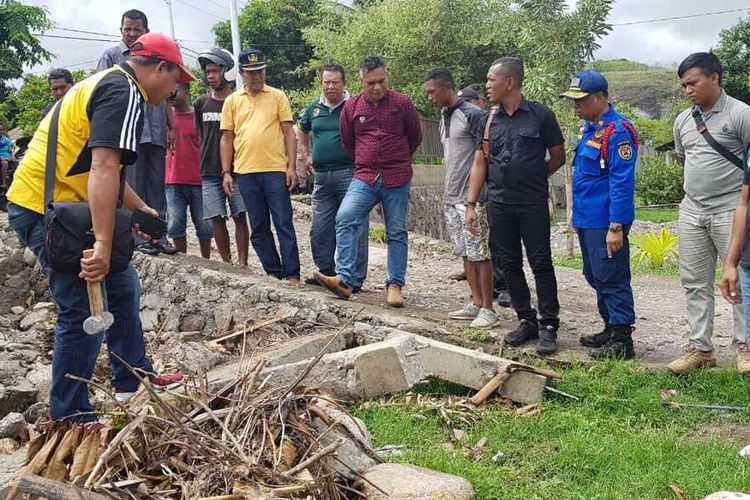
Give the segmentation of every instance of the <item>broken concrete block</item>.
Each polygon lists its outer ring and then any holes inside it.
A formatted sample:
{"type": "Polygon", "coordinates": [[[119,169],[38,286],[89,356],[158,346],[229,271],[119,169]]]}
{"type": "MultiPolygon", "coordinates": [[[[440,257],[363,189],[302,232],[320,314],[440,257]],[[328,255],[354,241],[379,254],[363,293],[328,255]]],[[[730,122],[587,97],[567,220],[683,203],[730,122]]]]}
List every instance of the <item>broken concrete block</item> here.
{"type": "Polygon", "coordinates": [[[336,334],[335,333],[307,335],[293,338],[279,344],[274,345],[272,350],[259,353],[243,364],[239,360],[218,367],[209,374],[211,380],[235,378],[240,371],[244,371],[248,363],[252,364],[261,359],[265,359],[269,367],[312,359],[325,348],[327,353],[343,351],[352,341],[352,332],[341,332],[330,345],[326,346],[336,334]]]}
{"type": "Polygon", "coordinates": [[[12,412],[4,416],[0,422],[0,439],[5,438],[10,438],[23,440],[28,438],[27,423],[22,413],[12,412]]]}
{"type": "Polygon", "coordinates": [[[365,424],[361,420],[342,411],[326,400],[320,399],[315,403],[328,417],[331,422],[330,431],[328,424],[318,417],[312,418],[312,425],[320,434],[320,446],[327,446],[340,440],[342,444],[337,449],[336,458],[328,457],[330,467],[345,478],[353,480],[358,477],[355,473],[362,474],[381,462],[375,459],[370,449],[372,438],[365,424]]]}
{"type": "Polygon", "coordinates": [[[430,499],[471,500],[475,499],[475,493],[471,484],[463,478],[408,464],[399,464],[385,463],[377,465],[364,474],[365,481],[361,481],[362,490],[366,499],[374,500],[387,499],[395,500],[430,499]],[[380,489],[377,489],[372,485],[376,485],[380,489]]]}
{"type": "MultiPolygon", "coordinates": [[[[426,376],[434,377],[474,389],[479,390],[500,371],[512,363],[511,361],[484,353],[423,337],[417,337],[419,344],[419,359],[423,366],[426,376]]],[[[500,395],[522,404],[530,404],[540,401],[547,378],[533,373],[522,371],[515,371],[500,389],[500,395]]]]}

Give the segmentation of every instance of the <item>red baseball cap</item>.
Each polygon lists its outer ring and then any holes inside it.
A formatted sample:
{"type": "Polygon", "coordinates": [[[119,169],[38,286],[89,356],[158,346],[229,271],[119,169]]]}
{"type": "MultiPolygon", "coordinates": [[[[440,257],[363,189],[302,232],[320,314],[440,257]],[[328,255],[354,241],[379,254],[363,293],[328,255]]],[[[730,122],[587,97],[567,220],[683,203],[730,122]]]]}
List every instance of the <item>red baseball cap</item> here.
{"type": "Polygon", "coordinates": [[[139,37],[129,50],[129,55],[134,56],[138,56],[151,57],[173,63],[179,67],[181,75],[180,84],[188,83],[196,79],[192,73],[185,66],[181,54],[179,45],[170,37],[162,33],[154,32],[150,32],[139,37]]]}

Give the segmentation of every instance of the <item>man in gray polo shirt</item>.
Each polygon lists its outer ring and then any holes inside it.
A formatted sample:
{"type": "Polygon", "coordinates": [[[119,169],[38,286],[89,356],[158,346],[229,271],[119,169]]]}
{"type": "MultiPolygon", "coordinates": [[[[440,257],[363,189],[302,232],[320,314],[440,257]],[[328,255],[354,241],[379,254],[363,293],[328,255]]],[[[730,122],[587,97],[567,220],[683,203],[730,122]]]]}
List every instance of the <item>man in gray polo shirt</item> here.
{"type": "Polygon", "coordinates": [[[489,248],[489,229],[483,195],[479,199],[475,209],[479,223],[477,233],[472,235],[466,224],[466,214],[469,179],[474,161],[477,140],[481,140],[482,132],[480,122],[484,114],[479,108],[458,96],[451,72],[445,68],[435,68],[429,72],[425,80],[425,89],[430,102],[442,107],[440,126],[440,134],[444,149],[445,180],[444,187],[444,213],[448,232],[454,245],[454,254],[463,258],[463,264],[473,301],[461,309],[450,313],[449,318],[471,320],[471,327],[488,329],[497,325],[498,321],[493,306],[493,276],[489,248]]]}
{"type": "MultiPolygon", "coordinates": [[[[144,102],[143,111],[144,116],[143,129],[138,148],[138,160],[126,170],[127,182],[145,202],[159,212],[162,218],[166,218],[165,168],[168,137],[168,118],[166,104],[153,105],[144,102]]],[[[149,32],[147,18],[143,12],[133,9],[125,12],[121,18],[121,27],[122,41],[104,52],[97,64],[97,71],[101,71],[116,65],[122,66],[130,49],[140,36],[149,32]]],[[[152,255],[160,253],[174,254],[178,250],[165,239],[155,244],[141,239],[136,240],[138,251],[152,255]]]]}
{"type": "MultiPolygon", "coordinates": [[[[693,113],[698,113],[711,136],[742,164],[744,149],[750,142],[750,107],[726,94],[721,86],[722,68],[717,56],[709,53],[696,53],[690,55],[679,65],[678,72],[685,93],[694,106],[682,112],[676,119],[674,125],[675,148],[679,162],[684,165],[684,198],[679,209],[679,246],[681,282],[686,292],[687,314],[690,331],[689,344],[684,355],[668,364],[668,368],[673,374],[685,373],[700,367],[716,365],[712,343],[715,296],[714,284],[717,258],[726,259],[730,242],[734,210],[737,204],[743,181],[743,169],[714,148],[698,129],[693,113]]],[[[747,349],[742,305],[733,307],[733,346],[738,349],[738,362],[747,349]]]]}

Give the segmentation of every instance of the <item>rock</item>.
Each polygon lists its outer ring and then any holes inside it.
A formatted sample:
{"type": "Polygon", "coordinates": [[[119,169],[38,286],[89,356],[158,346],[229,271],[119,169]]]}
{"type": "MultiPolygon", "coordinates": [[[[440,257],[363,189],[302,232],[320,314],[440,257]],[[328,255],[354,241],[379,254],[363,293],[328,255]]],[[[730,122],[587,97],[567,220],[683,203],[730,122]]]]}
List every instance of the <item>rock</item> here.
{"type": "Polygon", "coordinates": [[[329,458],[329,466],[343,476],[349,479],[354,479],[358,478],[351,470],[362,474],[378,464],[378,460],[372,457],[370,448],[372,441],[372,437],[364,423],[359,419],[345,413],[329,402],[321,399],[316,402],[317,406],[327,414],[331,421],[335,422],[331,429],[323,420],[317,417],[312,419],[312,426],[321,434],[320,441],[321,446],[327,446],[341,439],[342,443],[337,450],[337,459],[329,458]]]}
{"type": "Polygon", "coordinates": [[[23,414],[24,418],[28,423],[32,424],[36,423],[40,420],[47,419],[49,412],[49,408],[47,404],[43,402],[38,402],[33,404],[26,409],[23,414]]]}
{"type": "Polygon", "coordinates": [[[35,310],[25,316],[21,321],[19,326],[21,330],[25,331],[28,330],[34,326],[45,322],[50,319],[51,313],[48,309],[41,309],[39,310],[35,310]]]}
{"type": "Polygon", "coordinates": [[[8,288],[19,289],[24,290],[28,288],[29,284],[30,271],[28,269],[24,269],[11,276],[4,282],[4,286],[8,288]]]}
{"type": "Polygon", "coordinates": [[[470,483],[463,478],[407,464],[394,464],[386,463],[377,465],[365,473],[364,477],[368,482],[361,481],[362,490],[367,499],[378,500],[388,498],[392,500],[431,499],[462,500],[470,500],[475,498],[475,493],[470,483]],[[385,495],[368,483],[374,483],[387,494],[385,495]]]}
{"type": "Polygon", "coordinates": [[[23,306],[17,305],[10,308],[11,313],[15,315],[21,315],[25,310],[25,308],[23,306]]]}
{"type": "Polygon", "coordinates": [[[0,439],[8,438],[24,440],[28,437],[27,424],[25,418],[21,413],[11,412],[0,420],[0,439]]]}
{"type": "Polygon", "coordinates": [[[157,348],[156,359],[167,361],[184,373],[193,374],[202,374],[207,372],[212,368],[228,360],[230,356],[225,353],[210,349],[204,342],[184,342],[178,338],[173,337],[169,337],[157,348]]]}
{"type": "Polygon", "coordinates": [[[189,313],[183,317],[180,323],[179,330],[183,332],[202,331],[206,324],[206,320],[203,315],[195,313],[189,313]]]}
{"type": "Polygon", "coordinates": [[[23,261],[21,252],[21,260],[17,259],[14,253],[6,257],[0,259],[0,274],[7,275],[14,275],[22,271],[26,267],[23,261]]]}
{"type": "Polygon", "coordinates": [[[36,263],[37,259],[35,255],[32,250],[27,247],[27,248],[24,249],[23,260],[26,265],[30,267],[33,267],[36,263]]]}
{"type": "Polygon", "coordinates": [[[159,314],[157,311],[147,309],[140,312],[140,317],[142,325],[142,329],[145,331],[150,330],[154,330],[158,328],[160,323],[159,314]]]}
{"type": "Polygon", "coordinates": [[[10,329],[12,325],[12,321],[8,318],[6,317],[0,316],[0,329],[4,330],[9,329],[10,329]]]}
{"type": "Polygon", "coordinates": [[[317,322],[323,324],[330,326],[339,326],[339,320],[338,316],[328,311],[323,311],[318,314],[317,322]]]}
{"type": "Polygon", "coordinates": [[[52,380],[52,364],[37,364],[36,367],[29,371],[25,379],[32,384],[38,390],[38,399],[45,403],[49,403],[49,393],[52,380]]]}
{"type": "Polygon", "coordinates": [[[33,310],[36,311],[41,310],[45,310],[54,311],[56,308],[55,304],[51,302],[38,302],[33,306],[33,310]]]}
{"type": "Polygon", "coordinates": [[[736,492],[720,491],[707,496],[704,500],[750,500],[750,495],[742,493],[736,492]]]}

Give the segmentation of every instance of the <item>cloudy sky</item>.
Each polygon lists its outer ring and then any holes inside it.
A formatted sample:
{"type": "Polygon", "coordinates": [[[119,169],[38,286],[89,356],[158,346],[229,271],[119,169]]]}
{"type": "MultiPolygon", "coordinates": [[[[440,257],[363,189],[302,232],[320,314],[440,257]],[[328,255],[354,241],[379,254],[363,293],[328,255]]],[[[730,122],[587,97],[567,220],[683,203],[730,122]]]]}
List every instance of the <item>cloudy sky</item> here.
{"type": "MultiPolygon", "coordinates": [[[[739,18],[750,14],[750,0],[616,0],[609,19],[614,26],[612,32],[600,42],[601,46],[597,58],[625,58],[651,64],[657,63],[669,67],[691,52],[708,49],[717,43],[720,30],[734,25],[739,18]],[[697,16],[685,19],[633,24],[622,24],[657,19],[691,15],[697,16]],[[738,10],[738,11],[709,15],[718,11],[738,10]]],[[[79,37],[105,39],[99,41],[44,37],[44,46],[57,55],[53,63],[33,68],[34,72],[42,73],[50,67],[64,66],[73,69],[93,67],[102,51],[117,42],[121,12],[131,8],[143,10],[148,16],[151,30],[170,33],[167,0],[27,0],[23,3],[45,6],[58,28],[95,32],[100,34],[81,33],[56,29],[47,34],[62,37],[79,37]]],[[[192,65],[196,62],[192,53],[210,45],[212,39],[211,28],[216,21],[229,18],[228,0],[171,0],[173,5],[175,33],[185,48],[186,63],[192,65]]],[[[248,0],[238,0],[241,7],[248,0]]]]}

